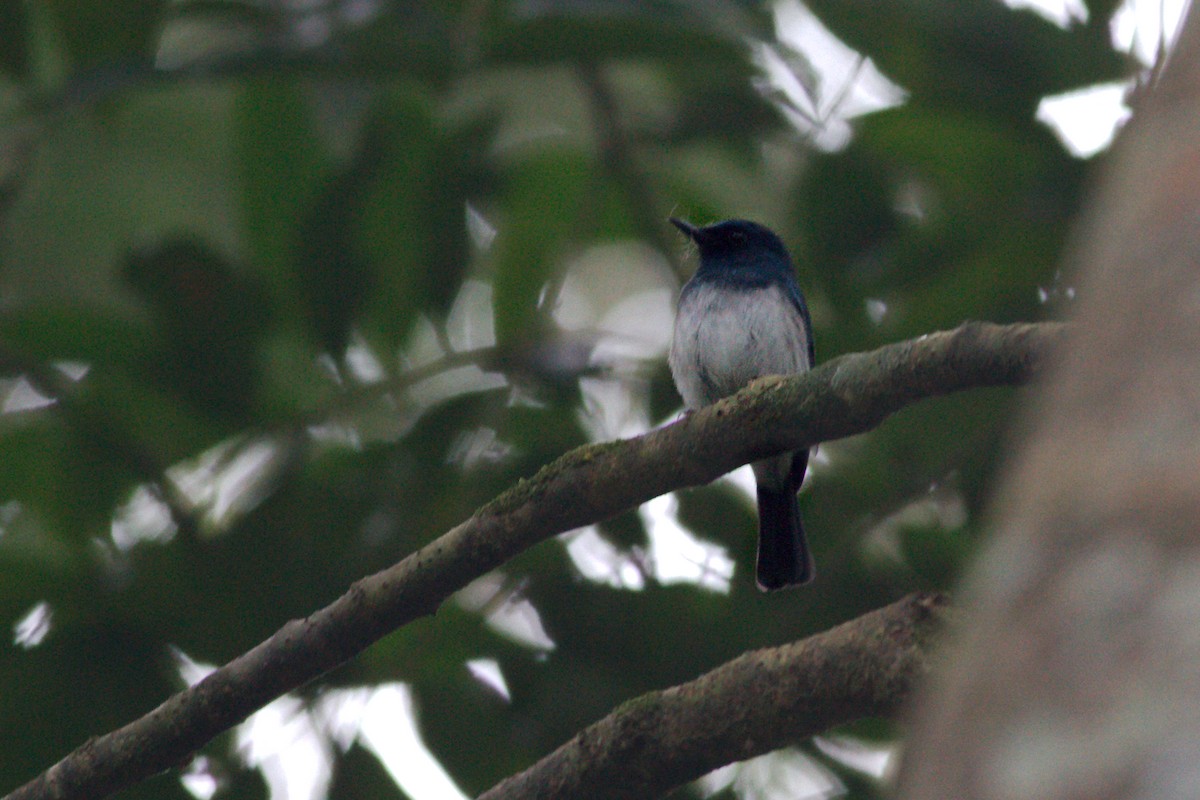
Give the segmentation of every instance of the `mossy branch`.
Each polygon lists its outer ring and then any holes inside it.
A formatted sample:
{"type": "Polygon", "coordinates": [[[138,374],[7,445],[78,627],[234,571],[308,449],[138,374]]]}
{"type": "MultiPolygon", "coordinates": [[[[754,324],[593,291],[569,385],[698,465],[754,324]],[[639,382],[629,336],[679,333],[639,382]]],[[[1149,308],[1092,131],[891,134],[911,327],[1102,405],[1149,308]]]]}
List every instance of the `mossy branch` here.
{"type": "Polygon", "coordinates": [[[584,800],[602,795],[609,800],[650,800],[726,764],[764,754],[854,720],[894,712],[928,668],[934,631],[941,626],[944,599],[937,595],[913,595],[822,633],[787,645],[748,652],[693,681],[629,701],[526,770],[507,779],[481,795],[477,800],[584,800]]]}
{"type": "Polygon", "coordinates": [[[871,430],[892,414],[917,400],[973,388],[1024,384],[1050,345],[1060,337],[1060,324],[968,325],[836,359],[803,376],[762,378],[734,396],[639,438],[575,449],[486,504],[470,518],[390,568],[357,581],[342,597],[306,618],[287,622],[271,637],[126,726],[90,740],[35,779],[8,795],[8,800],[99,798],[183,762],[202,746],[278,696],[306,684],[354,656],[391,631],[433,611],[454,592],[528,548],[562,532],[606,519],[670,490],[704,484],[741,465],[763,457],[871,430]]]}

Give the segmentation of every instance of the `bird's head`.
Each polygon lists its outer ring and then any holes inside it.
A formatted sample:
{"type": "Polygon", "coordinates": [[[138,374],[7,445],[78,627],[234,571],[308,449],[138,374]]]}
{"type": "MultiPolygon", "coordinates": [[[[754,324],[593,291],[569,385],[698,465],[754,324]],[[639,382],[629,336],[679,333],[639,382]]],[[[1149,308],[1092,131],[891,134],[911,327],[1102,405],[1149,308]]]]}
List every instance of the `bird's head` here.
{"type": "Polygon", "coordinates": [[[776,234],[764,226],[748,220],[734,219],[699,227],[687,221],[672,217],[670,222],[697,244],[702,268],[741,270],[745,269],[782,268],[791,271],[791,260],[785,246],[776,234]]]}

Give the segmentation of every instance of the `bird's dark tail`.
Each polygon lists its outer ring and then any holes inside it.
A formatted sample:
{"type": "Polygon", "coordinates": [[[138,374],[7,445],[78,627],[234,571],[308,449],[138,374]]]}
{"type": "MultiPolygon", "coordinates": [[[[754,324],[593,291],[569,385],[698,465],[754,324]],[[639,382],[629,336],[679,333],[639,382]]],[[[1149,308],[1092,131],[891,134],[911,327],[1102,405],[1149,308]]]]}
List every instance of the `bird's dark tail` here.
{"type": "Polygon", "coordinates": [[[757,490],[759,517],[759,534],[757,558],[757,582],[760,589],[768,591],[809,583],[814,576],[814,570],[799,512],[796,494],[790,488],[774,489],[765,487],[760,484],[757,490]]]}

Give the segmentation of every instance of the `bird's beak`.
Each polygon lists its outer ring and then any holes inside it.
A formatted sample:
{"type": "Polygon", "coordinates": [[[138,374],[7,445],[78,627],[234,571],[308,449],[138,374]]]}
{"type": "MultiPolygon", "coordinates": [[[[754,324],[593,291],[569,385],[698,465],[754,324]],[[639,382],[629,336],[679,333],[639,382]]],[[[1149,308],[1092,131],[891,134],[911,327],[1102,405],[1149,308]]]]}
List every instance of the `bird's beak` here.
{"type": "Polygon", "coordinates": [[[694,240],[701,229],[687,221],[672,217],[668,220],[690,239],[694,240]]]}

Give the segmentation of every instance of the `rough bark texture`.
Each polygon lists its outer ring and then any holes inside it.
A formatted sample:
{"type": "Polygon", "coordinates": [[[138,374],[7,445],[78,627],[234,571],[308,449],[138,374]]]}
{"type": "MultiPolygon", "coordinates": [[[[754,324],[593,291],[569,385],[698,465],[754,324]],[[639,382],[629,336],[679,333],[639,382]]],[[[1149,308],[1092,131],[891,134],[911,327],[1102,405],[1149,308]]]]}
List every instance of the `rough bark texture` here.
{"type": "Polygon", "coordinates": [[[971,388],[1022,384],[1031,376],[1035,362],[1060,335],[1060,325],[998,325],[970,323],[954,330],[838,358],[803,376],[763,378],[736,395],[637,439],[577,448],[496,498],[469,519],[390,568],[356,582],[339,600],[301,620],[292,620],[265,641],[130,724],[88,742],[41,775],[9,795],[9,800],[76,798],[98,798],[185,761],[192,752],[273,699],[308,682],[355,655],[391,631],[432,611],[454,592],[529,547],[562,532],[605,519],[673,489],[707,483],[738,466],[774,454],[870,430],[899,409],[920,399],[971,388]]]}
{"type": "Polygon", "coordinates": [[[583,800],[600,797],[617,800],[657,797],[720,766],[775,750],[838,725],[868,716],[888,714],[906,697],[912,684],[926,671],[932,635],[937,626],[942,598],[932,595],[914,595],[828,631],[788,645],[750,652],[686,684],[645,695],[627,703],[525,771],[506,780],[480,796],[479,800],[583,800]]]}
{"type": "Polygon", "coordinates": [[[1117,144],[1105,179],[1080,233],[1073,259],[1081,298],[1077,316],[1042,400],[1029,416],[1030,434],[995,501],[996,538],[967,587],[963,634],[948,668],[920,696],[901,780],[902,798],[977,798],[1192,798],[1200,785],[1200,399],[1200,54],[1200,17],[1192,10],[1165,73],[1117,144]]]}

